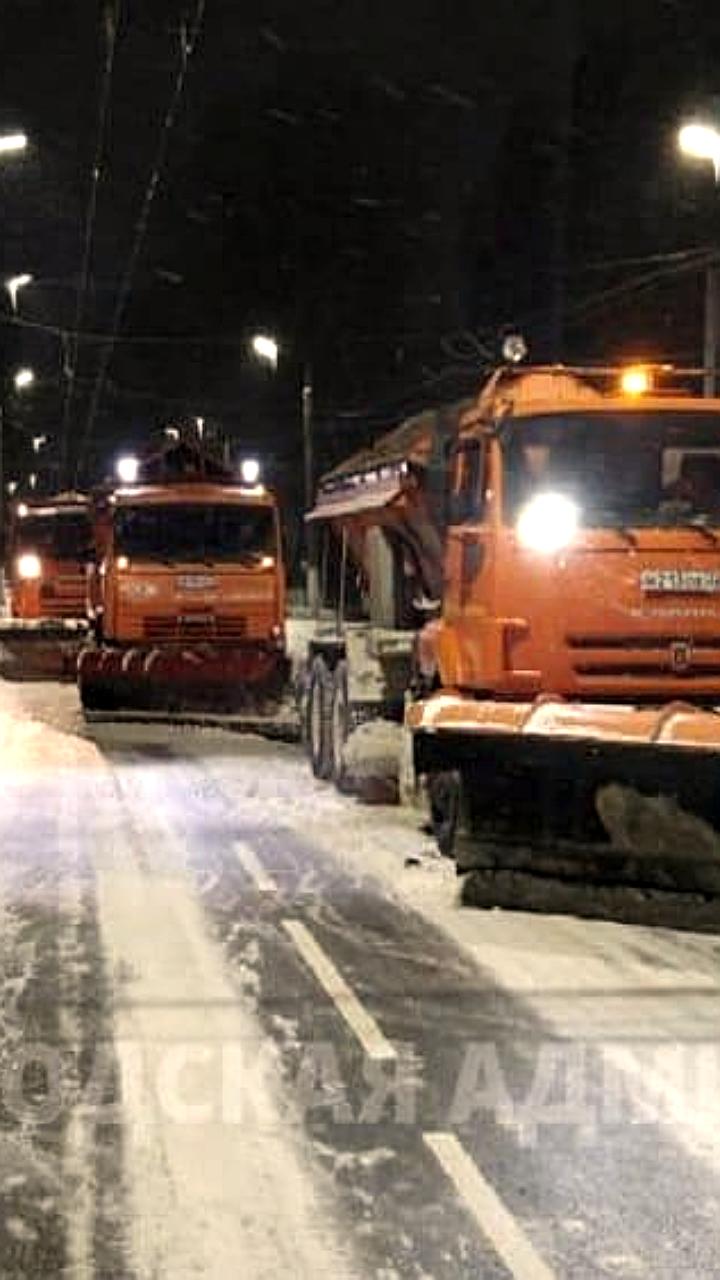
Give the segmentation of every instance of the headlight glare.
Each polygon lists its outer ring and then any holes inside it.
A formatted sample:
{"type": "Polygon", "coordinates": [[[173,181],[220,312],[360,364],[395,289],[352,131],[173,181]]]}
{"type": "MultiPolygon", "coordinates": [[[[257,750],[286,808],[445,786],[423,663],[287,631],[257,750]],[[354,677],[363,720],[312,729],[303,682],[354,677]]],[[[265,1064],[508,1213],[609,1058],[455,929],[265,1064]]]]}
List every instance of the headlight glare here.
{"type": "Polygon", "coordinates": [[[546,492],[538,494],[527,502],[520,512],[517,522],[516,530],[519,543],[525,548],[543,554],[552,554],[568,546],[575,538],[579,525],[580,511],[578,506],[572,499],[561,493],[546,492]]]}
{"type": "Polygon", "coordinates": [[[16,565],[18,577],[22,580],[28,581],[40,579],[42,572],[42,566],[41,561],[38,555],[34,553],[28,552],[20,555],[17,560],[16,565]]]}

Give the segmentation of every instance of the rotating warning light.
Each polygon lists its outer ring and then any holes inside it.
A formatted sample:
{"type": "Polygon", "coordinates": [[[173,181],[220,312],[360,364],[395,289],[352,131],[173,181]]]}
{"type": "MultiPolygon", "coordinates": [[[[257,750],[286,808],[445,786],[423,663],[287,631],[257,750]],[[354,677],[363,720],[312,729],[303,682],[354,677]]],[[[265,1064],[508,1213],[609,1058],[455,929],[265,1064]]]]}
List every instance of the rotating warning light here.
{"type": "Polygon", "coordinates": [[[644,366],[631,366],[624,370],[621,376],[620,383],[622,393],[629,396],[643,396],[652,390],[653,382],[650,369],[644,366]]]}

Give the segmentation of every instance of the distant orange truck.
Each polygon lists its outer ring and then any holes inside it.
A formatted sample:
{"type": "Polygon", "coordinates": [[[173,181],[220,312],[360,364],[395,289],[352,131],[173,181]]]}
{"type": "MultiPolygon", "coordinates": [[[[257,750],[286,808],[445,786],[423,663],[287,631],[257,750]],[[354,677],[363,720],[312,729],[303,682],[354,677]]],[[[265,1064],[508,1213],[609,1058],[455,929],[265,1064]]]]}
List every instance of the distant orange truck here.
{"type": "Polygon", "coordinates": [[[284,692],[288,676],[285,649],[286,584],[279,514],[275,496],[261,484],[245,485],[220,472],[210,477],[199,465],[167,480],[117,488],[105,501],[97,520],[97,552],[88,603],[94,640],[85,647],[79,660],[79,691],[85,710],[107,712],[131,708],[172,712],[195,710],[222,712],[269,710],[284,692]]]}
{"type": "Polygon", "coordinates": [[[16,503],[11,513],[6,564],[6,579],[10,617],[0,623],[0,669],[5,676],[17,678],[74,678],[74,668],[80,643],[86,632],[87,569],[93,553],[93,531],[91,507],[86,495],[75,493],[62,493],[55,496],[16,503]]]}

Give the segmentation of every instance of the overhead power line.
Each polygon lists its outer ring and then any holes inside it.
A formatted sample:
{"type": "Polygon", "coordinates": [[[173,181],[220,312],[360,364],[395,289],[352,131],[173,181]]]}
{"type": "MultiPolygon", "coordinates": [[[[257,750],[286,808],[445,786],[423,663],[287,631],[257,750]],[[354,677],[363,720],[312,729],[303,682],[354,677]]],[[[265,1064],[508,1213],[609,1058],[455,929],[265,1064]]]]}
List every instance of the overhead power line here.
{"type": "Polygon", "coordinates": [[[81,468],[91,439],[108,372],[116,344],[118,333],[133,286],[135,273],[147,230],[154,200],[159,187],[170,141],[183,93],[188,68],[202,29],[207,0],[197,0],[191,25],[181,31],[179,64],[170,99],[164,118],[151,172],[136,225],[132,244],[116,299],[108,341],[102,352],[87,416],[84,434],[76,465],[75,484],[79,482],[81,468]]]}
{"type": "MultiPolygon", "coordinates": [[[[230,346],[247,345],[247,333],[233,335],[226,332],[219,334],[135,334],[111,335],[110,331],[102,331],[80,330],[78,334],[78,343],[93,345],[107,344],[112,339],[115,345],[185,345],[230,346]]],[[[14,315],[0,315],[0,327],[4,325],[46,334],[55,337],[64,342],[70,339],[73,331],[66,327],[30,320],[14,315]]]]}
{"type": "Polygon", "coordinates": [[[633,296],[680,275],[694,274],[716,263],[719,257],[718,249],[710,249],[689,261],[685,260],[668,264],[653,271],[647,272],[570,304],[567,310],[568,317],[573,319],[593,313],[608,304],[621,301],[626,297],[633,296]]]}
{"type": "Polygon", "coordinates": [[[90,186],[84,224],[84,231],[80,273],[78,281],[73,329],[65,349],[66,383],[63,404],[61,439],[61,467],[64,471],[67,459],[69,428],[76,376],[80,333],[85,307],[90,272],[98,197],[105,155],[105,143],[112,91],[117,36],[121,14],[121,0],[107,0],[104,12],[105,44],[105,59],[99,98],[95,147],[92,165],[90,186]]]}

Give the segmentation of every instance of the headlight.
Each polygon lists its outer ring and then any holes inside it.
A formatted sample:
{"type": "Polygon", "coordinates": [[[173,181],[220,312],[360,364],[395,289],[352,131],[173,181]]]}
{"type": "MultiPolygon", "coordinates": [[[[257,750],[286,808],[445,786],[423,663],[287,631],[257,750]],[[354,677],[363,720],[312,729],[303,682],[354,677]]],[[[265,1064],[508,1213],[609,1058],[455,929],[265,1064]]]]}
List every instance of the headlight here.
{"type": "Polygon", "coordinates": [[[34,553],[26,553],[19,556],[16,563],[16,567],[18,576],[21,580],[36,580],[40,578],[42,573],[42,566],[40,558],[34,553]]]}
{"type": "Polygon", "coordinates": [[[518,540],[523,547],[540,553],[551,554],[560,550],[572,542],[578,530],[580,512],[576,502],[560,493],[539,493],[523,507],[518,517],[516,529],[518,540]]]}

